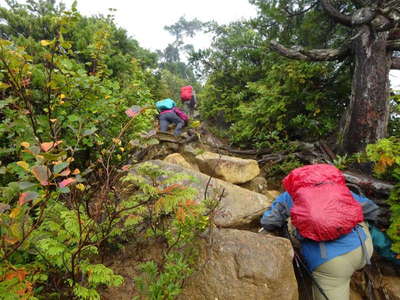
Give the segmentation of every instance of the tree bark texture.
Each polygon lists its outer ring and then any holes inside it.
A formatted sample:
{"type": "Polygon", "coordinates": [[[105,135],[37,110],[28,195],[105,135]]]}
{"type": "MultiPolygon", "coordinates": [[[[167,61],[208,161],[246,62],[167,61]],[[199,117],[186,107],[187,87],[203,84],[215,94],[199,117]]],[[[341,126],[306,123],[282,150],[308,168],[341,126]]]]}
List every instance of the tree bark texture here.
{"type": "Polygon", "coordinates": [[[395,57],[393,58],[392,59],[392,65],[391,69],[393,69],[400,70],[400,57],[395,57]]]}
{"type": "Polygon", "coordinates": [[[354,64],[352,84],[352,92],[347,109],[341,120],[341,127],[338,138],[338,145],[343,152],[353,153],[363,151],[367,145],[387,136],[387,129],[390,111],[389,112],[390,86],[389,73],[390,69],[400,69],[400,59],[396,51],[400,51],[400,0],[387,0],[375,1],[351,0],[357,5],[361,7],[354,10],[351,14],[337,8],[334,0],[320,0],[321,6],[330,18],[336,22],[349,28],[348,34],[353,36],[339,49],[322,49],[306,50],[298,47],[288,49],[276,42],[271,42],[271,49],[289,58],[308,61],[318,61],[341,60],[345,57],[352,57],[354,64]]]}
{"type": "Polygon", "coordinates": [[[368,26],[365,25],[359,28],[360,32],[351,45],[354,52],[354,59],[355,63],[352,84],[352,93],[341,131],[338,142],[342,149],[347,152],[354,153],[364,150],[367,144],[376,142],[379,139],[386,137],[389,117],[389,73],[392,63],[391,59],[392,55],[392,51],[387,50],[387,44],[388,32],[372,32],[368,26]]]}

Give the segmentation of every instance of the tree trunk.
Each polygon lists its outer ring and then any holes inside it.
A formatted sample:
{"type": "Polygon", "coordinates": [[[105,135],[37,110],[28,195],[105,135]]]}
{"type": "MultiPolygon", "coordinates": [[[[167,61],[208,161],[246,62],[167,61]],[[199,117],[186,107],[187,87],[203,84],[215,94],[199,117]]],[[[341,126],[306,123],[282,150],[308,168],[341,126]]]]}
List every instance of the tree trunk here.
{"type": "Polygon", "coordinates": [[[367,144],[373,143],[387,135],[387,126],[389,118],[389,95],[390,89],[389,73],[391,65],[391,60],[392,52],[386,50],[386,41],[388,37],[388,32],[374,32],[367,26],[363,26],[359,29],[359,33],[352,43],[352,48],[354,52],[355,62],[352,86],[352,94],[350,100],[349,106],[343,120],[341,131],[338,141],[340,147],[343,151],[351,153],[359,152],[364,150],[367,144]]]}

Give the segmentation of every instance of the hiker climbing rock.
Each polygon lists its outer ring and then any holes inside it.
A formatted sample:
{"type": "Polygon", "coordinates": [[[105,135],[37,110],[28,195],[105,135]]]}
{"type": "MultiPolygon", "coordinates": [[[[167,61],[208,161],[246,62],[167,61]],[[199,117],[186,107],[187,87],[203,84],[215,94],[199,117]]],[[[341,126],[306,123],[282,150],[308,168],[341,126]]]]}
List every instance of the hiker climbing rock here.
{"type": "Polygon", "coordinates": [[[193,117],[197,101],[195,92],[192,86],[183,86],[185,87],[181,87],[180,96],[182,102],[186,105],[187,111],[190,117],[193,117]]]}
{"type": "Polygon", "coordinates": [[[366,265],[372,256],[373,248],[367,222],[375,222],[379,213],[379,209],[377,205],[367,198],[352,192],[346,187],[344,176],[336,167],[324,164],[304,166],[293,170],[283,179],[283,184],[286,191],[278,196],[261,218],[261,225],[267,231],[272,231],[283,228],[289,216],[296,230],[296,236],[300,242],[301,253],[313,278],[313,299],[318,300],[326,299],[333,300],[349,300],[350,294],[350,280],[353,273],[366,265]]]}
{"type": "Polygon", "coordinates": [[[167,132],[170,124],[175,124],[176,126],[174,133],[175,136],[179,136],[182,132],[182,128],[187,124],[188,120],[188,116],[178,108],[176,106],[176,102],[171,99],[167,98],[159,101],[156,103],[156,107],[159,112],[158,118],[160,123],[160,132],[167,132]]]}

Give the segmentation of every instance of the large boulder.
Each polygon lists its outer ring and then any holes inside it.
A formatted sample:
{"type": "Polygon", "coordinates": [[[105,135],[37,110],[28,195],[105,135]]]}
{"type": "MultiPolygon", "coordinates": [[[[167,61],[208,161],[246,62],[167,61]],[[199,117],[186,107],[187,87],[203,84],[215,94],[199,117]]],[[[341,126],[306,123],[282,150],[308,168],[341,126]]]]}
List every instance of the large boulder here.
{"type": "Polygon", "coordinates": [[[205,152],[196,156],[196,160],[199,167],[202,172],[207,174],[221,179],[228,182],[238,184],[247,182],[251,180],[260,174],[260,170],[258,164],[256,160],[233,157],[210,152],[205,152]]]}
{"type": "Polygon", "coordinates": [[[165,162],[179,165],[185,168],[193,169],[198,171],[199,169],[197,165],[189,163],[180,153],[173,153],[164,158],[164,160],[165,162]]]}
{"type": "Polygon", "coordinates": [[[264,234],[259,234],[248,231],[229,229],[215,229],[211,237],[212,242],[204,241],[201,248],[199,264],[199,270],[186,281],[182,293],[177,299],[206,300],[216,300],[270,299],[291,300],[298,299],[298,293],[297,284],[292,264],[293,250],[290,243],[287,239],[279,238],[264,234]]]}
{"type": "Polygon", "coordinates": [[[263,177],[262,176],[258,176],[252,179],[252,180],[240,185],[241,187],[260,193],[264,193],[268,188],[268,184],[267,180],[263,177]]]}
{"type": "Polygon", "coordinates": [[[280,191],[274,190],[267,190],[269,191],[265,191],[264,194],[268,196],[273,198],[274,199],[278,197],[281,193],[280,191]]]}
{"type": "Polygon", "coordinates": [[[260,217],[265,210],[271,205],[273,198],[269,196],[260,194],[240,187],[235,185],[206,175],[192,169],[185,168],[177,164],[173,164],[158,160],[154,160],[146,162],[157,165],[166,170],[168,170],[175,174],[182,173],[192,176],[195,180],[182,180],[181,184],[185,186],[192,187],[198,191],[195,201],[200,202],[204,199],[205,193],[208,198],[221,199],[214,219],[215,224],[220,227],[226,227],[237,228],[244,227],[260,217]]]}

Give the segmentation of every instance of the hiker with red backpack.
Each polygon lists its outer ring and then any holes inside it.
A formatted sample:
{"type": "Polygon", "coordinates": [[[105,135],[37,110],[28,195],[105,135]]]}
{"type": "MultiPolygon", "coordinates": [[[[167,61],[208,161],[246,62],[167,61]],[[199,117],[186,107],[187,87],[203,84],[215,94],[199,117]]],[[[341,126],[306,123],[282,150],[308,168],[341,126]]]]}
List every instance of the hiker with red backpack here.
{"type": "Polygon", "coordinates": [[[181,87],[180,94],[181,101],[187,106],[188,114],[192,117],[194,113],[194,110],[196,106],[196,103],[197,101],[195,92],[192,86],[183,86],[185,87],[181,87]]]}
{"type": "Polygon", "coordinates": [[[159,112],[158,118],[160,123],[160,132],[167,132],[170,124],[175,124],[176,126],[174,133],[175,136],[179,136],[181,134],[183,126],[187,125],[188,120],[188,116],[178,108],[176,107],[176,103],[172,99],[168,98],[156,102],[156,107],[159,112]]]}
{"type": "Polygon", "coordinates": [[[304,166],[293,170],[284,178],[283,184],[286,191],[278,196],[267,211],[262,215],[261,224],[265,231],[274,231],[284,227],[289,216],[296,231],[296,236],[300,242],[301,253],[307,265],[308,270],[312,272],[313,286],[313,300],[350,300],[350,280],[353,273],[366,265],[372,256],[373,246],[367,223],[376,221],[379,213],[379,207],[373,202],[367,198],[350,191],[346,185],[344,176],[336,167],[326,164],[304,166]]]}

